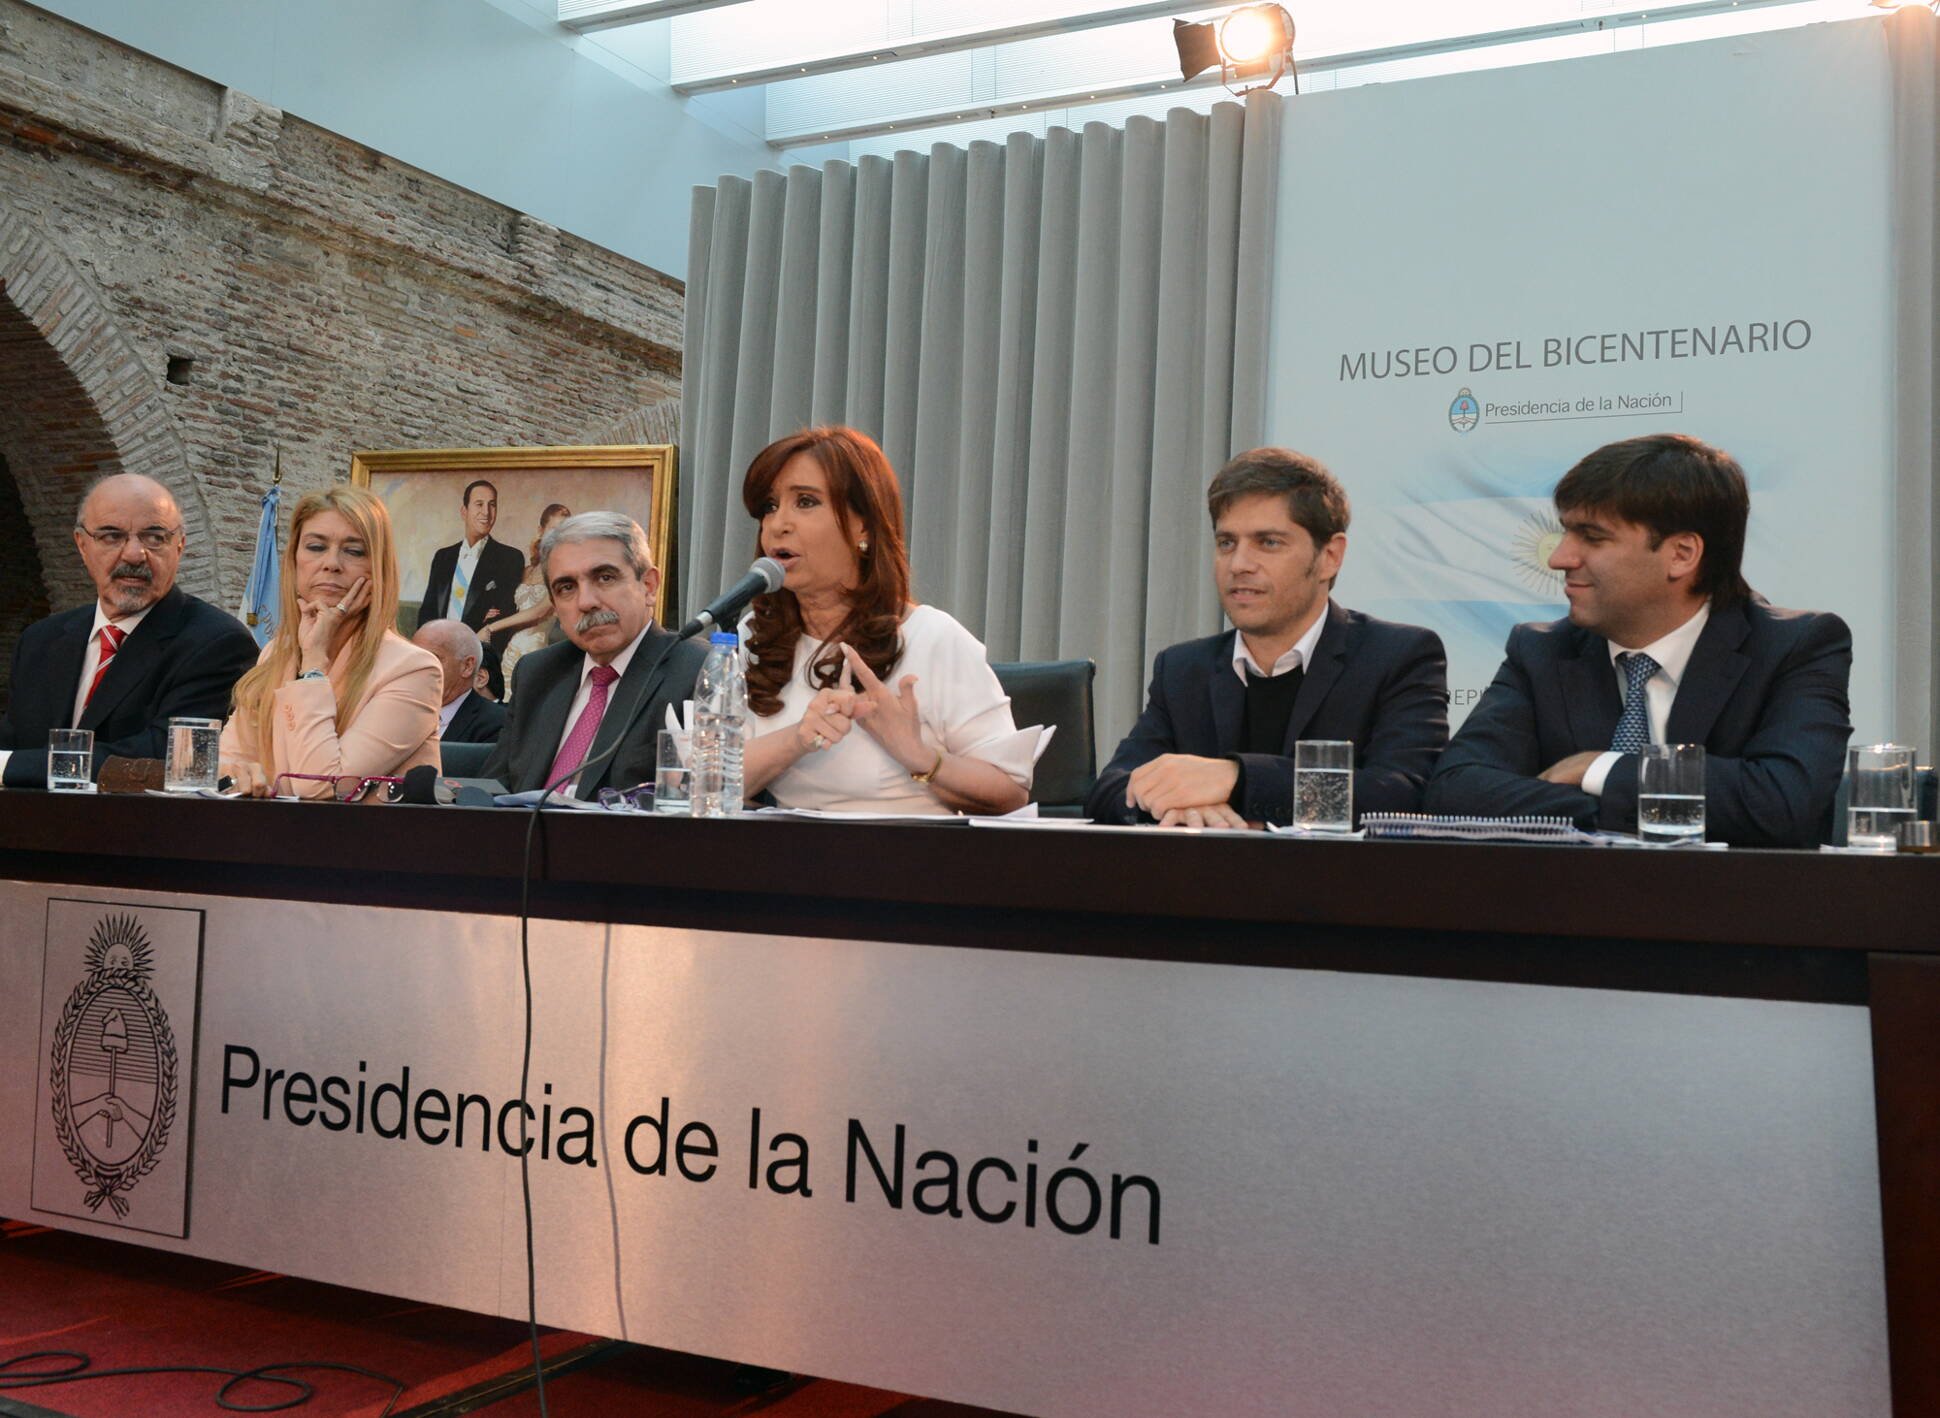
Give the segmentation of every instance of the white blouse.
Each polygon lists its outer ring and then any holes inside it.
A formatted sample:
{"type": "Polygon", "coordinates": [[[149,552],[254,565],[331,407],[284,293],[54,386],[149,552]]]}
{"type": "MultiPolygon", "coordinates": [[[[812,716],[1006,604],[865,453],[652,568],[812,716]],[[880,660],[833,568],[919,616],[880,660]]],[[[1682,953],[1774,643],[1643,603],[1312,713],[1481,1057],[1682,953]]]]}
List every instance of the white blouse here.
{"type": "MultiPolygon", "coordinates": [[[[948,614],[930,606],[916,606],[901,624],[902,656],[882,680],[895,691],[905,675],[916,675],[915,693],[925,742],[954,756],[974,757],[991,763],[1029,792],[1039,728],[1016,729],[1008,700],[990,667],[983,644],[948,614]]],[[[793,808],[942,815],[951,812],[925,784],[920,784],[858,723],[832,748],[807,754],[769,784],[777,805],[793,808]]],[[[749,715],[751,737],[794,729],[819,688],[809,678],[809,666],[824,644],[803,634],[796,645],[794,672],[783,689],[781,708],[772,716],[749,715]]]]}

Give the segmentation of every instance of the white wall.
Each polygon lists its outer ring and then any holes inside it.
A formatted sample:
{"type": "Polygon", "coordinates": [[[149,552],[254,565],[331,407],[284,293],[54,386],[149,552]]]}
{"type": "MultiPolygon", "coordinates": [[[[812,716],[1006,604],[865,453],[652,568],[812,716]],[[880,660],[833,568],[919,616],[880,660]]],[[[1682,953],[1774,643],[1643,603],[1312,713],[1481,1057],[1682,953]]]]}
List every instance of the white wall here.
{"type": "Polygon", "coordinates": [[[1433,626],[1445,636],[1458,721],[1494,673],[1509,624],[1562,615],[1562,596],[1534,546],[1553,483],[1582,454],[1613,440],[1659,431],[1685,431],[1725,447],[1744,463],[1754,496],[1745,574],[1776,605],[1839,611],[1854,628],[1853,719],[1860,741],[1916,729],[1892,725],[1892,519],[1890,83],[1882,21],[1857,21],[1305,97],[1291,107],[1285,141],[1273,317],[1271,439],[1311,452],[1333,466],[1356,504],[1341,600],[1376,614],[1433,626]],[[1800,351],[1543,368],[1542,340],[1564,334],[1809,320],[1812,341],[1800,351]],[[1459,368],[1418,378],[1342,379],[1342,354],[1444,345],[1460,353],[1459,368]],[[1569,401],[1569,417],[1486,418],[1468,433],[1453,428],[1449,407],[1463,387],[1484,404],[1569,401]],[[1518,341],[1532,369],[1473,368],[1470,344],[1518,341]],[[1675,404],[1625,417],[1575,403],[1658,391],[1675,404]]]}
{"type": "Polygon", "coordinates": [[[684,280],[691,190],[726,173],[745,175],[780,163],[763,139],[760,95],[738,94],[683,100],[666,86],[665,25],[575,37],[555,25],[550,0],[35,0],[43,8],[684,280]]]}

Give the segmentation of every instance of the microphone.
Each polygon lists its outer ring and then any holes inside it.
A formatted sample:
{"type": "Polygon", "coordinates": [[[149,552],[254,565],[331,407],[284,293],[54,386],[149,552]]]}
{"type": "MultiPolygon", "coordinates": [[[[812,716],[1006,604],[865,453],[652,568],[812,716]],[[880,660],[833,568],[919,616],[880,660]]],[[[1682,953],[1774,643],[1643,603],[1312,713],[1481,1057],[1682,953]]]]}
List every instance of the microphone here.
{"type": "Polygon", "coordinates": [[[407,770],[399,787],[396,801],[424,805],[445,804],[452,801],[451,791],[441,780],[437,769],[426,763],[407,770]]]}
{"type": "Polygon", "coordinates": [[[773,559],[765,556],[756,560],[745,575],[711,602],[679,631],[678,638],[684,640],[708,631],[724,620],[734,617],[756,596],[771,593],[782,585],[785,573],[780,564],[773,559]]]}

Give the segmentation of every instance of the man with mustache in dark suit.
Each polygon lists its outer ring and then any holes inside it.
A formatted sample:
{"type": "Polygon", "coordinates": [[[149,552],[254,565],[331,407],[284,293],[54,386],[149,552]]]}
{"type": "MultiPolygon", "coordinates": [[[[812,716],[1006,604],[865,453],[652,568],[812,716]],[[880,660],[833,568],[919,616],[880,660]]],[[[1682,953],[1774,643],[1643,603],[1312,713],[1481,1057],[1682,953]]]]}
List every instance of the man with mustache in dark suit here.
{"type": "Polygon", "coordinates": [[[168,719],[179,716],[223,719],[229,711],[234,684],[258,657],[255,640],[238,619],[174,587],[186,540],[180,510],[167,488],[142,475],[116,473],[91,486],[77,514],[73,539],[98,593],[92,603],[45,618],[24,630],[14,655],[7,715],[0,723],[0,781],[9,788],[46,786],[46,746],[50,730],[77,726],[95,733],[95,772],[109,756],[158,760],[165,755],[168,719]]]}
{"type": "Polygon", "coordinates": [[[669,705],[680,706],[690,699],[707,647],[683,640],[652,624],[659,579],[643,529],[624,513],[586,512],[553,524],[540,543],[540,563],[555,613],[569,640],[524,655],[516,665],[508,721],[484,773],[518,792],[546,787],[620,743],[615,757],[590,767],[561,790],[591,800],[602,786],[628,787],[655,779],[657,738],[669,705]]]}

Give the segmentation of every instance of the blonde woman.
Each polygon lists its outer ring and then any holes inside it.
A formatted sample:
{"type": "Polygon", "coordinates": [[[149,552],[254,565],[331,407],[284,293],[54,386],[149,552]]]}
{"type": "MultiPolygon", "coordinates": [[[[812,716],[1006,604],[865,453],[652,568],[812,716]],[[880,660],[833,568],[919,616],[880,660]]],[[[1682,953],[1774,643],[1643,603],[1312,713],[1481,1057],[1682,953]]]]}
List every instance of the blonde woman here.
{"type": "Polygon", "coordinates": [[[543,649],[550,643],[550,624],[554,618],[549,591],[543,584],[539,551],[544,535],[553,525],[573,515],[570,508],[563,504],[554,503],[547,506],[539,518],[538,533],[531,544],[523,578],[515,593],[515,612],[508,617],[488,622],[476,629],[482,644],[489,648],[496,637],[503,637],[500,671],[504,687],[503,700],[510,701],[515,665],[526,653],[543,649]]]}
{"type": "Polygon", "coordinates": [[[236,687],[233,710],[221,737],[222,772],[252,797],[290,793],[307,798],[385,802],[384,784],[364,790],[361,779],[397,777],[416,765],[439,766],[438,719],[442,699],[440,666],[434,656],[392,631],[398,605],[398,573],[390,520],[383,502],[365,489],[341,485],[305,495],[295,506],[282,566],[282,615],[276,635],[236,687]]]}

